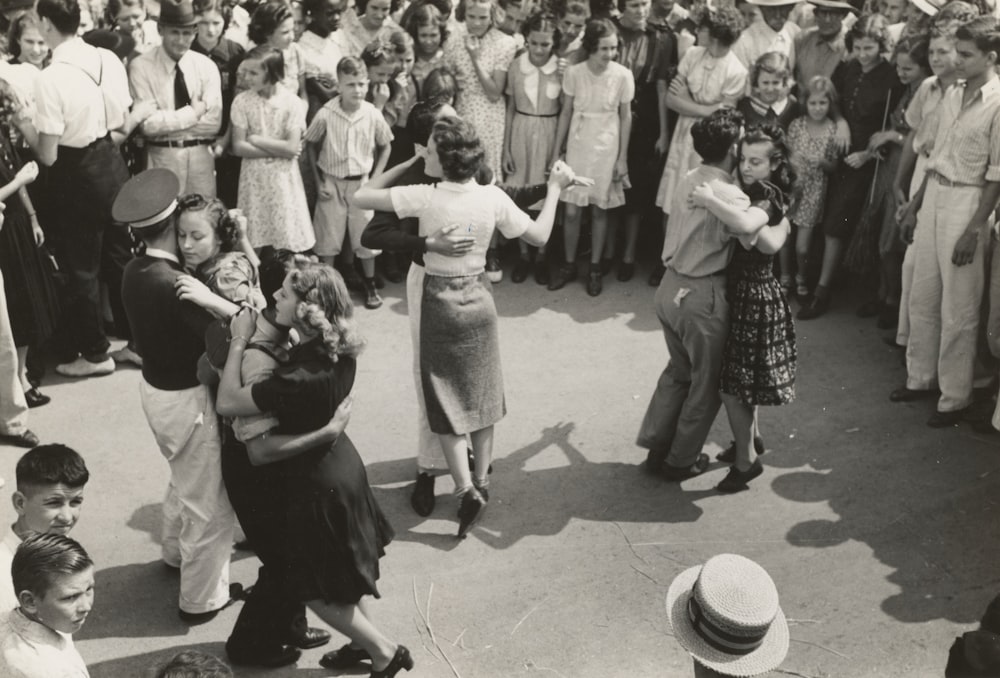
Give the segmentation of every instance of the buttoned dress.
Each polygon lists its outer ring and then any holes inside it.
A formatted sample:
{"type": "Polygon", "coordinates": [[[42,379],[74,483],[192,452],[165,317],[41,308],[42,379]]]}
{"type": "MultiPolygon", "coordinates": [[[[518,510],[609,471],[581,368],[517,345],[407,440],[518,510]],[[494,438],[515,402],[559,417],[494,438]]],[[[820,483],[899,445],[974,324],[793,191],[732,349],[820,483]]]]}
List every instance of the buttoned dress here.
{"type": "Polygon", "coordinates": [[[514,166],[514,172],[506,177],[506,184],[517,186],[544,183],[555,143],[556,130],[560,108],[561,78],[557,71],[558,57],[552,56],[541,68],[531,63],[526,51],[514,60],[508,71],[506,94],[512,99],[515,112],[511,122],[509,149],[514,166]]]}

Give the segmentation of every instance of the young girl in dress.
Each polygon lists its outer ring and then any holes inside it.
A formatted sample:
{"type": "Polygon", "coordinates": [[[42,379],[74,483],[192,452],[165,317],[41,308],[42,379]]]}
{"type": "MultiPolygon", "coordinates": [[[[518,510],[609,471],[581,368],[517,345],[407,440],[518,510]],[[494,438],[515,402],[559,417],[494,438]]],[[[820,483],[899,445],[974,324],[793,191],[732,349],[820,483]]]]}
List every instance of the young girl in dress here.
{"type": "Polygon", "coordinates": [[[427,3],[419,6],[407,17],[405,29],[412,38],[414,43],[415,61],[411,71],[411,76],[417,87],[419,97],[423,99],[424,95],[421,89],[426,78],[430,72],[444,64],[442,46],[448,36],[447,26],[438,9],[433,4],[427,3]]]}
{"type": "Polygon", "coordinates": [[[602,288],[600,267],[607,227],[607,210],[624,205],[628,171],[626,158],[631,128],[631,103],[635,90],[632,71],[614,61],[618,48],[618,33],[613,23],[605,18],[587,22],[582,43],[588,59],[567,69],[563,82],[564,98],[557,131],[557,148],[564,152],[567,163],[581,174],[595,180],[592,187],[572,187],[564,193],[564,262],[553,274],[548,289],[558,290],[577,277],[576,259],[583,207],[591,207],[591,258],[587,286],[589,296],[598,296],[602,288]]]}
{"type": "Polygon", "coordinates": [[[720,381],[720,388],[735,440],[732,456],[721,454],[720,459],[733,463],[727,475],[716,488],[722,492],[736,492],[747,488],[747,484],[763,472],[754,441],[757,437],[756,406],[786,404],[793,399],[797,351],[791,313],[780,286],[773,274],[773,254],[782,247],[790,229],[784,215],[793,186],[794,175],[781,129],[771,123],[750,128],[741,142],[739,158],[740,184],[750,199],[750,208],[742,211],[717,198],[707,183],[697,187],[690,196],[693,203],[706,209],[730,227],[762,227],[755,236],[741,238],[727,271],[727,295],[730,306],[730,326],[724,350],[720,381]]]}
{"type": "Polygon", "coordinates": [[[300,48],[294,41],[294,17],[288,3],[273,0],[258,7],[253,13],[248,31],[249,38],[257,45],[272,47],[280,51],[284,61],[284,74],[281,79],[280,84],[294,94],[307,101],[307,95],[305,89],[305,67],[304,58],[300,48]]]}
{"type": "Polygon", "coordinates": [[[255,250],[267,246],[301,252],[313,246],[315,240],[297,160],[305,127],[306,105],[300,98],[279,84],[283,77],[283,60],[280,50],[263,44],[247,53],[242,68],[250,89],[235,96],[231,112],[233,154],[242,158],[237,205],[249,220],[249,239],[255,250]]]}
{"type": "Polygon", "coordinates": [[[732,7],[709,8],[701,7],[690,15],[697,28],[697,46],[691,48],[684,54],[665,100],[667,108],[679,114],[674,131],[655,203],[669,216],[674,198],[674,189],[681,178],[702,161],[693,148],[690,130],[696,121],[725,106],[734,107],[746,90],[747,70],[730,49],[741,33],[743,22],[742,14],[732,7]]]}
{"type": "Polygon", "coordinates": [[[787,137],[791,161],[797,173],[796,199],[788,216],[796,231],[794,247],[790,244],[780,251],[780,268],[783,281],[794,273],[796,297],[803,303],[810,294],[807,276],[813,229],[821,220],[826,199],[827,175],[835,169],[838,156],[835,119],[837,104],[837,94],[831,80],[824,76],[815,76],[809,83],[807,91],[802,93],[806,114],[790,123],[787,137]],[[792,266],[793,253],[796,262],[792,266]]]}
{"type": "MultiPolygon", "coordinates": [[[[504,99],[507,72],[517,49],[515,39],[496,28],[501,12],[494,0],[461,0],[454,15],[458,22],[444,46],[444,61],[457,80],[459,93],[454,106],[462,119],[471,123],[478,132],[485,154],[484,161],[497,177],[501,176],[501,168],[506,110],[504,99]]],[[[487,274],[492,282],[500,282],[503,275],[497,250],[496,236],[487,255],[487,274]]]]}
{"type": "MultiPolygon", "coordinates": [[[[560,32],[551,16],[539,13],[529,18],[522,27],[528,49],[513,61],[508,71],[506,93],[508,98],[503,161],[506,184],[510,186],[526,186],[544,183],[546,174],[555,160],[556,136],[560,107],[561,81],[554,49],[561,39],[560,32]]],[[[532,247],[520,239],[520,258],[512,273],[512,282],[519,283],[524,281],[532,267],[532,247]]],[[[537,258],[534,263],[534,276],[537,284],[548,284],[548,275],[544,245],[537,249],[537,258]]]]}

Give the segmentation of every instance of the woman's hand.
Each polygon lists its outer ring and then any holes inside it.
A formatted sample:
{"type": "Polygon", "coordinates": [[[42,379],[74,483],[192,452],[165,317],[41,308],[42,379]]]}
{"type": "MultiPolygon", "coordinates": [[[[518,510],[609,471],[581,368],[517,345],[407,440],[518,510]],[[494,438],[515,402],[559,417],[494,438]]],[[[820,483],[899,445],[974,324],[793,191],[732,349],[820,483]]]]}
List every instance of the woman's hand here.
{"type": "Polygon", "coordinates": [[[503,150],[502,169],[505,175],[512,175],[516,170],[516,166],[512,157],[508,150],[503,150]]]}
{"type": "Polygon", "coordinates": [[[480,37],[468,35],[465,38],[464,45],[467,52],[473,62],[476,62],[481,52],[482,46],[480,37]]]}
{"type": "Polygon", "coordinates": [[[248,239],[248,220],[247,218],[241,209],[231,209],[228,213],[229,217],[236,223],[239,236],[240,239],[248,239]]]}
{"type": "Polygon", "coordinates": [[[189,301],[204,308],[208,308],[214,299],[215,295],[206,285],[196,278],[188,274],[181,274],[177,279],[175,283],[175,290],[179,299],[183,301],[189,301]]]}
{"type": "Polygon", "coordinates": [[[692,207],[705,207],[708,201],[714,197],[714,192],[710,185],[706,182],[695,187],[688,198],[688,204],[692,207]]]}
{"type": "Polygon", "coordinates": [[[331,436],[334,441],[343,433],[350,419],[353,402],[353,393],[344,398],[336,410],[333,417],[323,428],[323,432],[331,436]]]}
{"type": "Polygon", "coordinates": [[[845,163],[850,167],[856,169],[860,168],[870,160],[872,156],[868,151],[861,151],[852,153],[846,156],[845,163]]]}
{"type": "Polygon", "coordinates": [[[874,133],[870,138],[867,150],[871,155],[873,153],[886,144],[895,140],[898,134],[897,132],[889,130],[874,133]]]}
{"type": "Polygon", "coordinates": [[[16,173],[15,180],[18,181],[20,186],[25,186],[33,182],[37,179],[39,171],[37,163],[34,160],[27,163],[16,173]]]}
{"type": "Polygon", "coordinates": [[[654,146],[655,153],[659,156],[666,154],[669,148],[670,139],[665,130],[659,137],[654,146]]]}
{"type": "Polygon", "coordinates": [[[845,153],[849,150],[851,143],[850,129],[847,121],[842,119],[835,122],[836,130],[834,140],[834,145],[838,152],[842,154],[845,153]]]}
{"type": "Polygon", "coordinates": [[[391,92],[388,84],[385,83],[381,84],[375,85],[372,91],[373,104],[377,110],[382,110],[390,98],[391,92]]]}
{"type": "Polygon", "coordinates": [[[255,319],[253,314],[245,309],[242,309],[230,318],[230,329],[231,341],[235,341],[238,337],[248,342],[255,328],[255,319]]]}
{"type": "Polygon", "coordinates": [[[628,171],[627,160],[623,158],[619,158],[616,162],[613,169],[612,180],[614,182],[621,182],[625,180],[629,173],[628,171]]]}
{"type": "Polygon", "coordinates": [[[36,214],[31,214],[30,220],[33,236],[36,246],[40,247],[44,243],[45,239],[44,233],[41,227],[36,214]]]}

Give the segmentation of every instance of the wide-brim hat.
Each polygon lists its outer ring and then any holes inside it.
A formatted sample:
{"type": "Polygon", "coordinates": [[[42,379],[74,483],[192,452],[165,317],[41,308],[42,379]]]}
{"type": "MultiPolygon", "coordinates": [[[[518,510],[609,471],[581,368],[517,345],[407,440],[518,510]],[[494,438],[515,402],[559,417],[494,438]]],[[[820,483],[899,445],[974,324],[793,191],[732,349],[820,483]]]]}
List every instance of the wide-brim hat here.
{"type": "Polygon", "coordinates": [[[721,554],[710,559],[703,565],[690,568],[677,575],[669,587],[665,601],[668,618],[678,641],[699,663],[724,675],[746,677],[764,674],[778,667],[787,654],[790,639],[786,619],[779,605],[777,590],[771,578],[761,566],[745,557],[733,554],[721,554]]]}
{"type": "Polygon", "coordinates": [[[858,8],[851,4],[840,0],[808,0],[809,3],[817,7],[842,10],[853,13],[859,13],[858,8]]]}
{"type": "Polygon", "coordinates": [[[761,7],[775,7],[799,4],[800,0],[747,0],[748,3],[761,7]]]}
{"type": "Polygon", "coordinates": [[[910,0],[913,4],[925,14],[932,17],[936,16],[942,7],[947,3],[942,0],[910,0]]]}
{"type": "Polygon", "coordinates": [[[161,0],[160,5],[160,12],[158,20],[158,24],[163,26],[180,27],[186,27],[198,25],[194,12],[192,0],[161,0]]]}

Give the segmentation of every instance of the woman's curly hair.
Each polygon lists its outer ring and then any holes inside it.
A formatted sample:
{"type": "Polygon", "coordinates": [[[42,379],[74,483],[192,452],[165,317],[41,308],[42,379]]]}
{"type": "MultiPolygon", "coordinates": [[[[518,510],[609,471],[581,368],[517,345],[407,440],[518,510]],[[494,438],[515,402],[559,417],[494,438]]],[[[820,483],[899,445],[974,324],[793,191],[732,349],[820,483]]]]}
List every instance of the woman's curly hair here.
{"type": "Polygon", "coordinates": [[[851,52],[855,41],[866,38],[872,40],[878,44],[880,54],[885,53],[889,50],[891,39],[888,29],[888,21],[879,14],[870,14],[859,18],[846,35],[844,40],[846,48],[851,52]]]}
{"type": "Polygon", "coordinates": [[[195,212],[203,212],[205,217],[211,225],[222,252],[229,252],[235,250],[240,237],[239,229],[236,219],[230,216],[229,212],[220,199],[206,197],[200,194],[188,194],[178,199],[178,206],[175,214],[178,220],[184,213],[195,212]]]}
{"type": "Polygon", "coordinates": [[[735,43],[745,26],[744,18],[734,6],[724,6],[714,9],[704,5],[698,5],[691,12],[690,19],[698,29],[704,28],[708,30],[709,36],[714,39],[721,45],[727,47],[735,43]]]}
{"type": "Polygon", "coordinates": [[[340,356],[355,357],[360,353],[365,343],[358,330],[354,314],[354,307],[349,293],[341,275],[329,265],[297,261],[290,275],[292,288],[299,300],[296,310],[296,322],[301,330],[320,335],[331,361],[336,362],[340,356]]]}
{"type": "Polygon", "coordinates": [[[275,31],[287,20],[294,17],[290,7],[286,2],[272,1],[261,5],[253,12],[248,30],[248,36],[256,45],[264,45],[275,31]]]}
{"type": "Polygon", "coordinates": [[[446,116],[436,122],[432,130],[432,134],[443,173],[446,179],[450,181],[463,182],[473,177],[478,171],[484,159],[484,150],[477,133],[472,124],[453,116],[446,116]]]}

